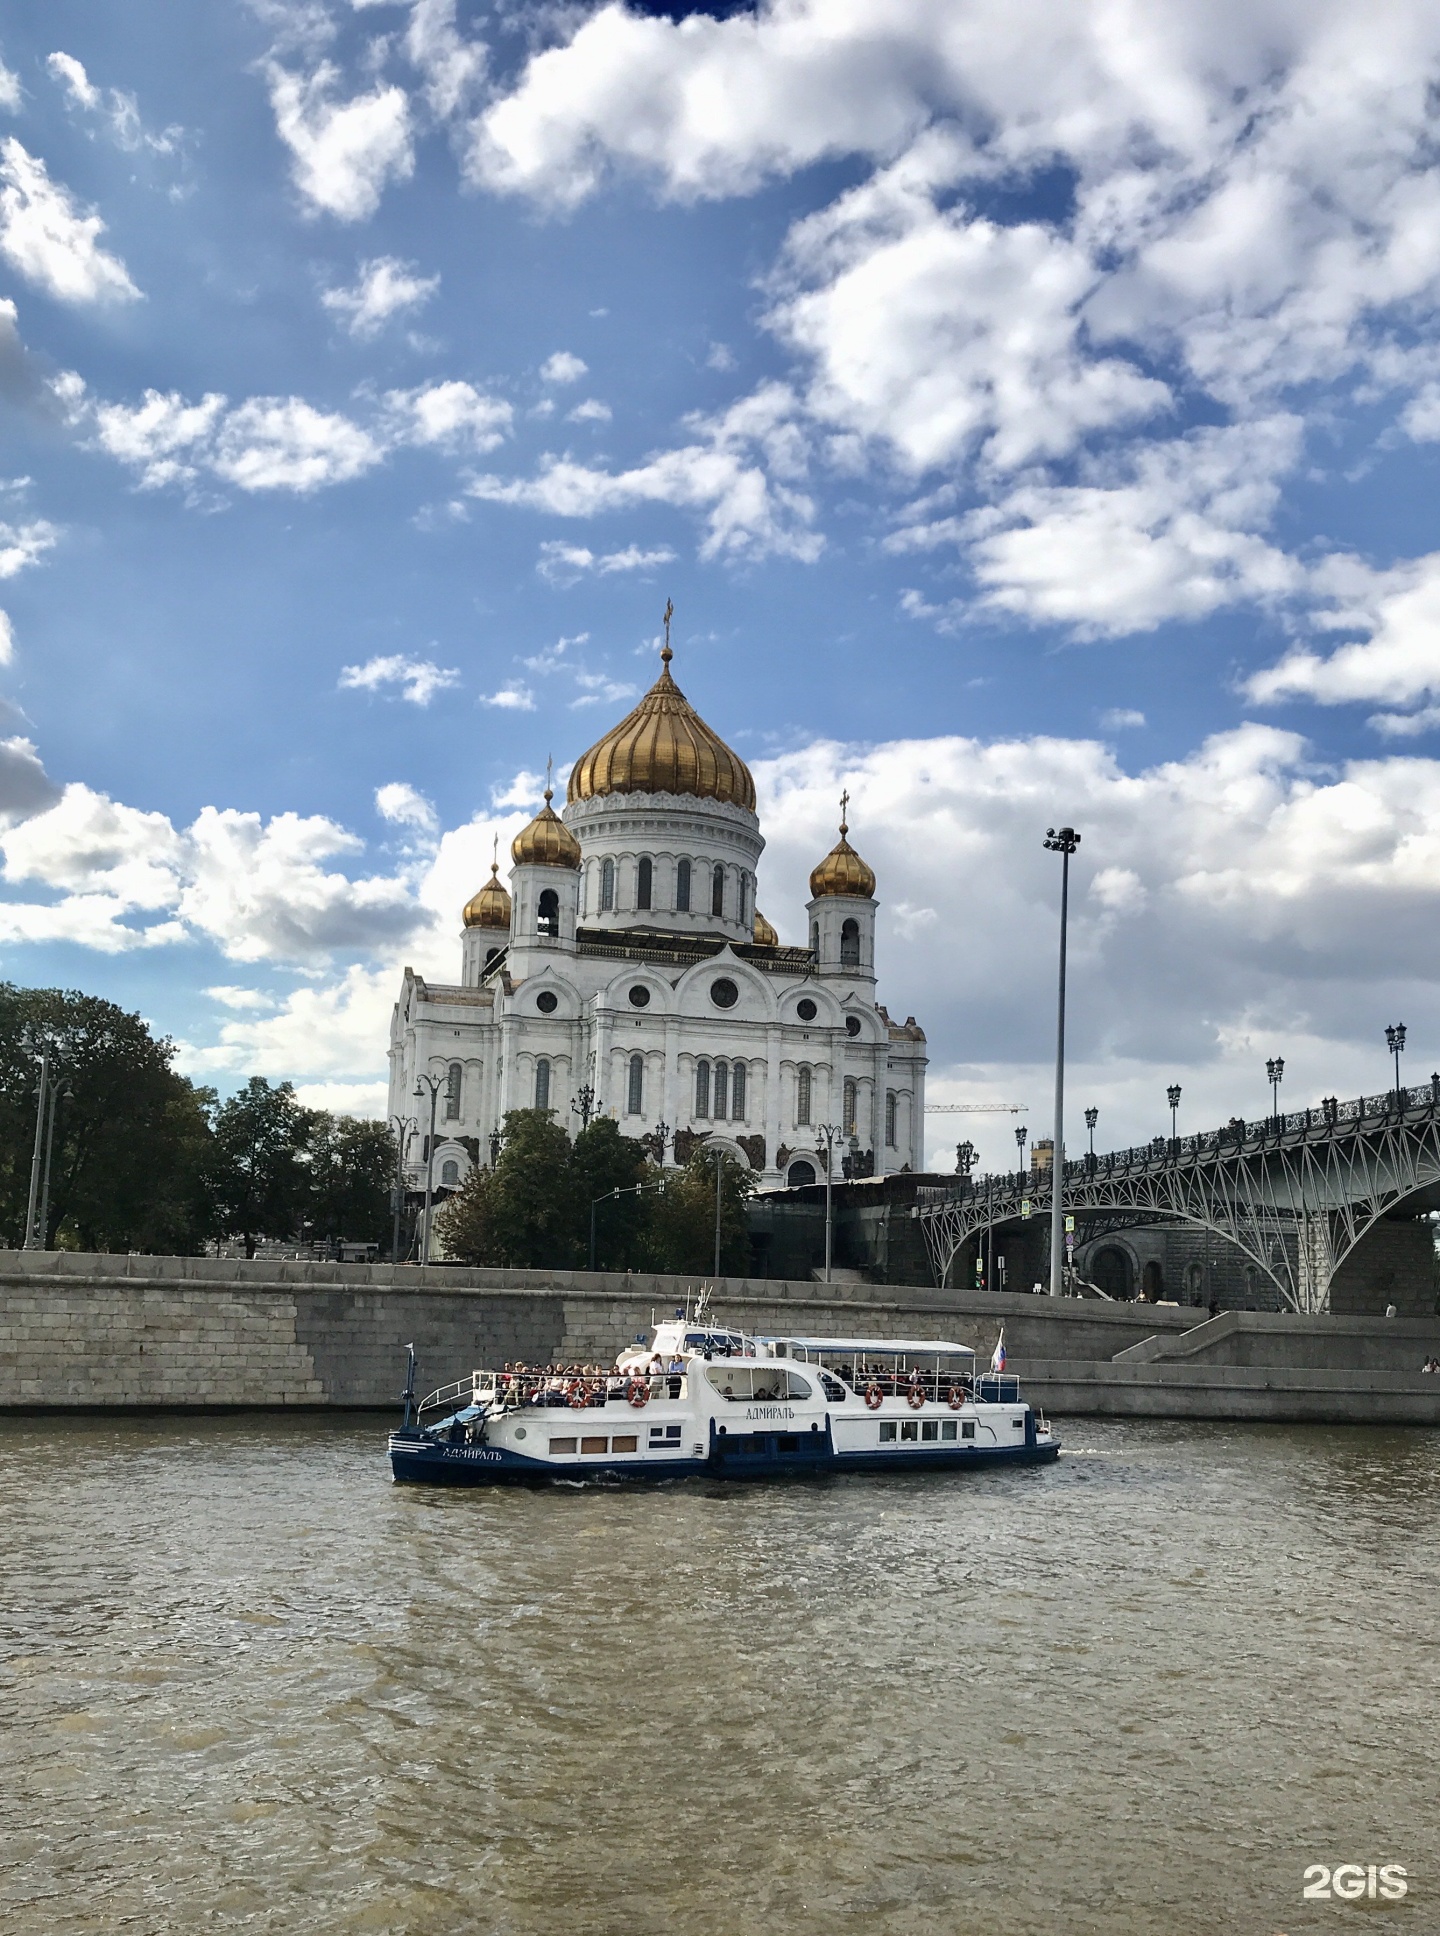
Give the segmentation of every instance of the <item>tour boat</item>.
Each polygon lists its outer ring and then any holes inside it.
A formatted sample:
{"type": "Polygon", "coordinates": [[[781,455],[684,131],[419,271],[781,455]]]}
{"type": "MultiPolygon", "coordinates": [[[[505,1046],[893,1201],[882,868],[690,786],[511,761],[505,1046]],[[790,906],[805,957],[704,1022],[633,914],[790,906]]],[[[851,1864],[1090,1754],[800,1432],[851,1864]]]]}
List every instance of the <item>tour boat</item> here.
{"type": "Polygon", "coordinates": [[[1056,1459],[1060,1447],[1046,1420],[1021,1398],[1018,1379],[998,1369],[976,1375],[974,1350],[953,1340],[751,1335],[703,1317],[703,1308],[654,1326],[651,1343],[621,1353],[612,1368],[507,1366],[499,1372],[482,1370],[414,1402],[414,1349],[410,1348],[404,1422],[388,1439],[393,1475],[400,1482],[466,1486],[517,1480],[668,1479],[690,1476],[743,1479],[794,1473],[1037,1464],[1056,1459]]]}

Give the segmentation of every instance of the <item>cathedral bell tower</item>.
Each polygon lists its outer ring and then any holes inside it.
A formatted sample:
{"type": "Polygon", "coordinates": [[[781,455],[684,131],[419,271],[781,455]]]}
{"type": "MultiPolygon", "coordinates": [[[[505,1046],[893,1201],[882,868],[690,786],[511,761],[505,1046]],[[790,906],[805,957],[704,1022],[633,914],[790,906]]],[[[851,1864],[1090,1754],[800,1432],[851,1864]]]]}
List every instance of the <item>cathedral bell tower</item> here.
{"type": "Polygon", "coordinates": [[[876,874],[848,843],[847,814],[849,794],[841,794],[840,838],[832,850],[810,874],[811,899],[808,905],[810,940],[820,974],[862,981],[873,985],[875,977],[876,874]]]}
{"type": "Polygon", "coordinates": [[[579,896],[581,853],[579,843],[551,806],[553,791],[547,784],[542,811],[515,838],[512,847],[510,940],[508,961],[511,977],[519,981],[539,967],[535,955],[575,954],[579,896]]]}

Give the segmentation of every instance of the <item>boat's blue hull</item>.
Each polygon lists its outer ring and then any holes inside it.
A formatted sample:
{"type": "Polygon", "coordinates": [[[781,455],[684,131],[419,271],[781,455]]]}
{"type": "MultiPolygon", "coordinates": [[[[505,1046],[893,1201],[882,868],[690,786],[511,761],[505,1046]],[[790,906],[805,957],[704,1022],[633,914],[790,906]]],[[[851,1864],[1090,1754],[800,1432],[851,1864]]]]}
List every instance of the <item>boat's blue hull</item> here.
{"type": "Polygon", "coordinates": [[[654,1482],[693,1477],[751,1480],[820,1472],[868,1472],[1040,1465],[1055,1460],[1061,1447],[1057,1440],[981,1449],[971,1446],[836,1453],[826,1441],[802,1441],[804,1451],[726,1452],[722,1440],[707,1458],[649,1457],[614,1460],[601,1457],[565,1465],[490,1446],[445,1443],[416,1434],[396,1433],[390,1439],[391,1466],[396,1482],[445,1486],[472,1486],[514,1482],[573,1482],[597,1479],[654,1482]]]}

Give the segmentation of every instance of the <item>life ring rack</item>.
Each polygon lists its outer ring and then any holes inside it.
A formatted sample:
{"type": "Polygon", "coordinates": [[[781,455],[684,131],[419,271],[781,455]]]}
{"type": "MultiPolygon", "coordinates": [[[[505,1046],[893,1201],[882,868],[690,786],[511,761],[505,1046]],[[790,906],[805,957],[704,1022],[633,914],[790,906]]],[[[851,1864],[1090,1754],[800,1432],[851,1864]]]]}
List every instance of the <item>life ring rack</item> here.
{"type": "Polygon", "coordinates": [[[872,1381],[865,1389],[864,1397],[867,1408],[873,1411],[879,1409],[883,1401],[883,1394],[879,1385],[872,1381]]]}

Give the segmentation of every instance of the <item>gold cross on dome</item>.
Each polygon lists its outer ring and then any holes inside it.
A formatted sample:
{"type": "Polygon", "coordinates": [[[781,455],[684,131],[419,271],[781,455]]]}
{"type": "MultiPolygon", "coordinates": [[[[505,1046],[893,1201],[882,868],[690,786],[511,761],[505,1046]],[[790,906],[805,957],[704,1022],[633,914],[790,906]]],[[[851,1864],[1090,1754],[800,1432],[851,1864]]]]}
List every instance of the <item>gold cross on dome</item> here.
{"type": "Polygon", "coordinates": [[[847,815],[850,796],[847,789],[842,794],[840,802],[841,808],[841,820],[840,829],[842,836],[848,833],[847,815]]]}
{"type": "Polygon", "coordinates": [[[664,644],[662,650],[662,660],[667,666],[672,656],[670,642],[670,626],[673,613],[673,602],[667,598],[667,604],[663,615],[664,633],[664,644]]]}
{"type": "Polygon", "coordinates": [[[553,756],[547,756],[545,799],[548,806],[553,794],[553,756]]]}

